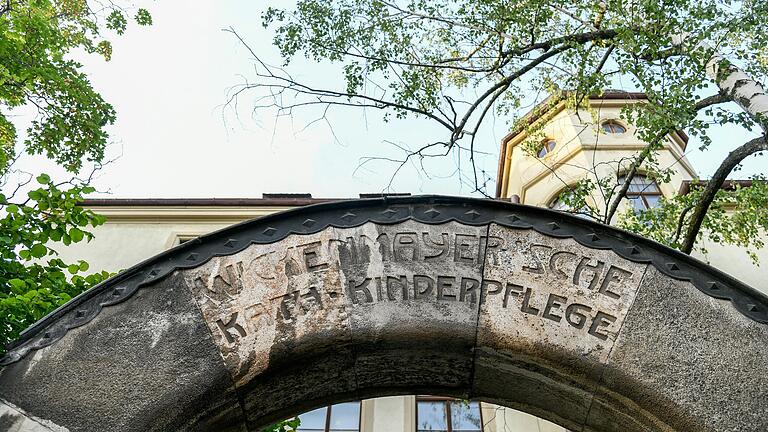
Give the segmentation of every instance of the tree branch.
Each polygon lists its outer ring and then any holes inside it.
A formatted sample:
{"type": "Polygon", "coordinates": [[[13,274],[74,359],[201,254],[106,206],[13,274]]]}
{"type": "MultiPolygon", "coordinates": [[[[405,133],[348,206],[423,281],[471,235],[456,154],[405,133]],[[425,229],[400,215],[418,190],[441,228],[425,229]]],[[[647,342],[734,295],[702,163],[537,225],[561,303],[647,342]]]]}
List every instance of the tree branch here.
{"type": "Polygon", "coordinates": [[[764,136],[754,139],[746,143],[729,153],[718,168],[713,176],[707,183],[699,202],[694,210],[683,241],[681,251],[687,254],[691,253],[706,214],[715,198],[717,193],[721,188],[727,177],[736,166],[747,157],[755,153],[768,150],[768,142],[765,135],[764,136]]]}
{"type": "MultiPolygon", "coordinates": [[[[609,224],[617,211],[620,203],[626,195],[632,181],[642,164],[663,138],[667,134],[675,129],[669,129],[648,144],[639,154],[625,175],[625,180],[617,194],[613,199],[605,215],[603,222],[609,224]]],[[[714,105],[731,101],[731,97],[721,91],[720,93],[706,97],[698,101],[694,106],[694,114],[700,110],[714,105]]]]}

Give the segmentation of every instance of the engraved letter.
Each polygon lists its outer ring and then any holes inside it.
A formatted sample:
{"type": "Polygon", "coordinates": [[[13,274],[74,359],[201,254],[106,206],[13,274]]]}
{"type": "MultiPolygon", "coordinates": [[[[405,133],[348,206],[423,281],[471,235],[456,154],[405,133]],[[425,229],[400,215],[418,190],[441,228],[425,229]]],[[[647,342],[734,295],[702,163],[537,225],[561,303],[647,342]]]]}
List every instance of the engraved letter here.
{"type": "Polygon", "coordinates": [[[589,289],[594,290],[599,280],[601,274],[604,267],[604,262],[597,260],[597,264],[595,265],[588,264],[591,259],[587,257],[583,257],[577,266],[573,278],[573,284],[579,287],[582,272],[586,269],[592,272],[592,277],[589,284],[589,289]]]}
{"type": "Polygon", "coordinates": [[[564,251],[559,251],[552,254],[549,263],[549,267],[552,273],[558,277],[568,280],[568,275],[557,265],[561,262],[561,258],[564,258],[569,255],[574,257],[578,256],[572,252],[564,251]]]}
{"type": "Polygon", "coordinates": [[[415,261],[420,259],[419,246],[416,232],[403,232],[401,233],[396,233],[394,239],[394,249],[393,253],[395,261],[415,261]]]}
{"type": "MultiPolygon", "coordinates": [[[[370,261],[370,251],[374,248],[378,247],[374,241],[364,234],[360,234],[357,239],[351,236],[347,237],[345,241],[334,239],[328,239],[329,243],[335,242],[339,242],[338,250],[339,258],[343,266],[350,265],[355,265],[364,264],[370,261]]],[[[387,259],[387,255],[382,252],[383,259],[387,259]]],[[[385,245],[380,245],[383,249],[385,245]]],[[[323,265],[327,267],[328,264],[323,265]]]]}
{"type": "Polygon", "coordinates": [[[439,300],[456,301],[456,294],[450,294],[446,292],[450,290],[455,282],[455,277],[451,276],[437,276],[437,299],[439,300]]]}
{"type": "Polygon", "coordinates": [[[521,307],[522,312],[534,315],[538,315],[539,311],[538,309],[529,305],[532,291],[529,287],[525,291],[523,301],[521,307]]]}
{"type": "Polygon", "coordinates": [[[406,276],[397,277],[387,276],[386,283],[386,288],[388,299],[392,301],[396,300],[395,293],[398,286],[399,286],[402,293],[402,300],[406,301],[409,299],[408,290],[407,280],[406,276]]]}
{"type": "Polygon", "coordinates": [[[558,309],[568,302],[566,297],[553,294],[550,294],[545,308],[542,317],[546,318],[559,323],[563,317],[551,312],[558,309]]]}
{"type": "Polygon", "coordinates": [[[589,334],[591,334],[599,339],[604,340],[608,339],[608,334],[603,332],[598,331],[601,328],[606,327],[616,321],[616,317],[613,316],[600,311],[598,311],[591,325],[589,330],[589,334]]]}
{"type": "Polygon", "coordinates": [[[240,337],[245,337],[246,333],[242,326],[239,325],[236,321],[238,317],[238,312],[234,312],[225,324],[220,318],[216,322],[219,328],[223,333],[228,343],[234,343],[236,340],[232,333],[229,332],[229,329],[235,329],[240,337]]]}
{"type": "Polygon", "coordinates": [[[492,257],[492,265],[498,265],[498,259],[497,255],[504,250],[504,239],[500,237],[492,236],[488,236],[485,241],[485,247],[481,244],[480,251],[479,249],[480,258],[479,262],[483,262],[482,257],[484,251],[485,256],[492,257]]]}
{"type": "Polygon", "coordinates": [[[476,243],[476,237],[472,235],[462,234],[455,234],[455,241],[454,262],[462,262],[472,264],[474,261],[476,254],[472,249],[476,243]]]}
{"type": "Polygon", "coordinates": [[[497,294],[502,290],[502,285],[500,282],[488,279],[483,279],[481,286],[480,300],[480,304],[484,304],[487,296],[493,294],[497,294]],[[488,288],[491,287],[491,289],[488,288]]]}
{"type": "Polygon", "coordinates": [[[317,271],[322,270],[328,267],[328,263],[319,262],[319,249],[321,245],[321,241],[317,241],[302,246],[304,247],[303,251],[304,261],[306,268],[308,272],[313,272],[317,271]]]}
{"type": "Polygon", "coordinates": [[[382,261],[386,262],[392,260],[392,250],[390,242],[387,233],[382,233],[376,238],[376,242],[378,242],[379,246],[379,250],[382,257],[382,261]]]}
{"type": "Polygon", "coordinates": [[[532,273],[541,274],[545,274],[545,268],[543,264],[542,266],[542,261],[546,261],[542,256],[552,249],[552,247],[545,245],[536,244],[532,244],[527,255],[531,258],[533,266],[523,265],[522,270],[532,273]]]}
{"type": "Polygon", "coordinates": [[[283,322],[290,322],[293,318],[292,309],[295,309],[298,303],[299,294],[298,290],[291,292],[277,298],[281,298],[280,305],[278,312],[278,316],[282,316],[283,322]]]}
{"type": "Polygon", "coordinates": [[[257,303],[252,305],[245,308],[246,321],[251,329],[251,330],[256,331],[262,324],[262,322],[266,321],[266,325],[272,325],[274,321],[272,317],[269,313],[266,307],[261,303],[257,303]]]}
{"type": "Polygon", "coordinates": [[[302,303],[301,302],[302,308],[306,313],[308,311],[310,306],[305,306],[306,300],[310,300],[320,308],[318,309],[323,309],[323,305],[322,302],[321,297],[316,287],[310,285],[308,292],[305,294],[301,295],[302,303]]]}
{"type": "Polygon", "coordinates": [[[425,261],[428,261],[438,259],[449,253],[450,247],[449,236],[446,232],[441,234],[442,242],[438,243],[432,241],[429,237],[429,233],[423,231],[422,235],[423,241],[427,249],[434,249],[438,250],[436,254],[429,254],[425,249],[424,256],[425,261]]]}
{"type": "Polygon", "coordinates": [[[236,262],[238,263],[228,265],[218,274],[214,276],[210,290],[219,294],[226,294],[229,296],[237,295],[242,289],[242,284],[243,262],[236,262]]]}
{"type": "Polygon", "coordinates": [[[518,297],[523,291],[523,286],[512,283],[507,282],[505,288],[503,303],[503,308],[507,308],[509,296],[512,295],[518,297]]]}
{"type": "Polygon", "coordinates": [[[474,304],[477,300],[476,291],[480,284],[477,280],[470,278],[466,278],[462,277],[460,283],[461,287],[460,292],[460,296],[459,300],[463,302],[469,293],[470,299],[470,303],[474,304]]]}
{"type": "Polygon", "coordinates": [[[434,288],[435,282],[433,279],[427,276],[419,275],[413,275],[414,291],[414,299],[426,298],[430,296],[434,288]]]}
{"type": "Polygon", "coordinates": [[[608,289],[610,282],[620,283],[627,278],[632,276],[633,273],[615,266],[611,265],[608,269],[599,289],[599,292],[607,296],[615,299],[619,299],[620,295],[608,289]]]}
{"type": "Polygon", "coordinates": [[[591,307],[579,303],[575,303],[570,305],[566,308],[566,319],[569,324],[578,329],[583,328],[587,320],[587,316],[584,314],[592,311],[591,307]]]}
{"type": "Polygon", "coordinates": [[[368,289],[371,279],[367,277],[364,281],[357,285],[354,280],[349,280],[348,287],[348,292],[353,304],[357,304],[359,301],[357,293],[362,293],[364,297],[364,302],[369,303],[373,302],[373,298],[369,289],[368,289]]]}

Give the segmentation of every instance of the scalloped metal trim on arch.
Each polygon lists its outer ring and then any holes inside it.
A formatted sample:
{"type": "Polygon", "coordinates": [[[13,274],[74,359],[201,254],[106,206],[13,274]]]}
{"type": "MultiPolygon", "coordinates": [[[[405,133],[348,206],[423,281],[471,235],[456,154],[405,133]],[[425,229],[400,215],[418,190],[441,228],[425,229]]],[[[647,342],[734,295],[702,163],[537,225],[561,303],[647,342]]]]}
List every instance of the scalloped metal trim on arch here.
{"type": "Polygon", "coordinates": [[[8,353],[0,361],[0,367],[18,361],[31,351],[53,344],[71,329],[84,325],[97,316],[102,309],[125,301],[143,286],[160,280],[175,270],[197,267],[214,257],[236,254],[252,244],[265,244],[277,242],[293,234],[313,234],[328,227],[351,228],[370,222],[378,224],[396,224],[410,219],[427,224],[441,224],[452,221],[477,226],[494,223],[514,229],[531,230],[556,238],[571,238],[584,246],[595,249],[610,249],[620,256],[635,262],[652,264],[662,273],[677,280],[688,280],[702,292],[714,298],[730,301],[740,313],[760,323],[768,323],[768,297],[753,288],[702,262],[652,241],[618,229],[552,210],[493,200],[442,196],[410,196],[340,201],[297,208],[241,223],[195,239],[151,258],[107,280],[77,297],[25,330],[19,339],[8,345],[8,353]]]}

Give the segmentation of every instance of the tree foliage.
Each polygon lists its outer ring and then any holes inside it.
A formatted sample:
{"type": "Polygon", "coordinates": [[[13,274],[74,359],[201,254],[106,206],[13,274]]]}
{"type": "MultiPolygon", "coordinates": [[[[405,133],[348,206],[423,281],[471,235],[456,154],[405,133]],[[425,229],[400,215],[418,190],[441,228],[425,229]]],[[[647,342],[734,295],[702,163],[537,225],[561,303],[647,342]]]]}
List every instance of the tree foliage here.
{"type": "MultiPolygon", "coordinates": [[[[274,45],[279,49],[284,65],[272,66],[253,51],[256,79],[247,81],[234,92],[233,99],[247,92],[255,96],[257,109],[275,109],[279,115],[290,115],[300,109],[317,109],[323,115],[335,108],[379,109],[386,121],[409,117],[430,121],[446,129],[441,138],[406,148],[397,168],[411,160],[448,155],[469,158],[473,190],[483,194],[490,178],[475,165],[475,145],[479,132],[492,115],[506,119],[511,130],[524,130],[533,138],[541,126],[522,114],[547,95],[551,106],[563,102],[568,109],[587,109],[586,99],[614,86],[647,94],[647,103],[626,105],[620,116],[637,127],[637,135],[648,146],[631,159],[619,161],[610,176],[595,167],[585,167],[585,182],[574,187],[567,198],[588,203],[588,214],[608,224],[619,212],[632,178],[639,172],[668,177],[668,167],[659,166],[657,155],[672,130],[682,129],[701,140],[703,150],[712,145],[712,130],[729,124],[766,134],[768,105],[762,83],[768,75],[768,33],[764,17],[768,15],[768,0],[631,0],[520,0],[299,0],[292,8],[267,8],[261,23],[274,32],[274,45]],[[340,79],[317,82],[292,77],[291,65],[299,59],[336,64],[340,79]]],[[[683,199],[667,202],[684,226],[679,248],[688,252],[706,217],[713,193],[691,194],[686,200],[696,200],[694,211],[684,211],[683,199]]],[[[711,182],[716,190],[740,161],[760,150],[752,144],[735,164],[728,160],[711,182]]],[[[724,226],[713,220],[703,224],[710,230],[724,226]]],[[[757,218],[763,209],[744,209],[757,218]]],[[[627,222],[626,226],[639,228],[646,223],[627,222]]],[[[741,238],[714,235],[721,240],[741,238]]],[[[247,48],[248,43],[231,30],[247,48]]]]}
{"type": "MultiPolygon", "coordinates": [[[[0,175],[4,189],[12,189],[6,194],[0,194],[0,351],[6,343],[16,338],[23,329],[80,293],[107,277],[105,272],[84,273],[89,270],[87,262],[67,263],[57,257],[51,242],[60,242],[66,245],[92,239],[88,229],[103,224],[104,218],[78,206],[84,195],[94,191],[87,179],[78,179],[77,174],[87,162],[98,166],[103,159],[108,137],[106,127],[115,121],[115,111],[93,88],[80,64],[71,58],[74,49],[98,54],[109,60],[113,49],[104,32],[122,34],[128,25],[129,10],[113,2],[100,3],[83,0],[7,0],[0,3],[0,175]],[[21,180],[13,164],[21,155],[43,155],[71,173],[72,179],[56,183],[46,174],[20,173],[30,178],[21,180]],[[35,116],[21,134],[18,128],[25,124],[18,111],[32,107],[35,116]],[[14,189],[12,181],[19,181],[14,189]]],[[[133,19],[140,25],[152,24],[147,10],[137,9],[133,19]]]]}
{"type": "Polygon", "coordinates": [[[299,417],[296,417],[291,419],[285,420],[274,424],[262,430],[262,432],[295,432],[301,424],[299,417]]]}
{"type": "MultiPolygon", "coordinates": [[[[701,240],[706,232],[709,242],[739,245],[745,249],[754,263],[758,263],[756,251],[764,247],[764,234],[768,229],[768,184],[762,176],[756,176],[748,188],[736,183],[731,187],[718,190],[716,196],[703,221],[703,230],[698,232],[697,239],[701,240]]],[[[643,212],[625,211],[620,220],[620,226],[674,248],[681,249],[683,245],[685,220],[700,201],[705,188],[701,184],[694,184],[689,193],[662,200],[659,206],[643,212]]],[[[706,243],[702,243],[701,251],[707,254],[706,243]]]]}

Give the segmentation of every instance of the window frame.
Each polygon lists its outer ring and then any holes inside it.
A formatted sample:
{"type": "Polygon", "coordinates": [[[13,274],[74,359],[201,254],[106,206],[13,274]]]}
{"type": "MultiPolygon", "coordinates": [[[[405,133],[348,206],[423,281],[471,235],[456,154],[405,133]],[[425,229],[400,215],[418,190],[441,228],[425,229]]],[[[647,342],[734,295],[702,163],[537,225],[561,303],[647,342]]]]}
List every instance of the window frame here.
{"type": "MultiPolygon", "coordinates": [[[[323,407],[316,408],[316,409],[325,408],[326,410],[324,426],[323,432],[330,432],[331,428],[330,425],[333,405],[348,403],[358,403],[358,419],[357,432],[361,432],[362,418],[362,401],[360,400],[358,401],[353,401],[341,402],[323,407]]],[[[299,426],[298,432],[302,432],[301,426],[299,426]]],[[[301,415],[295,416],[300,418],[301,415]]],[[[310,410],[310,412],[315,410],[310,410]]]]}
{"type": "Polygon", "coordinates": [[[537,152],[536,157],[540,159],[546,157],[553,152],[558,148],[558,144],[556,140],[552,138],[547,138],[542,141],[540,146],[537,152]],[[552,142],[552,147],[550,150],[549,145],[552,142]],[[540,153],[544,150],[544,154],[540,153]]]}
{"type": "MultiPolygon", "coordinates": [[[[644,174],[638,173],[634,175],[632,181],[640,177],[646,179],[649,183],[646,184],[642,191],[637,192],[633,192],[628,189],[625,195],[625,198],[631,201],[634,199],[639,198],[645,207],[642,211],[658,207],[650,205],[646,197],[648,196],[665,197],[659,185],[656,180],[644,174]],[[647,188],[651,186],[655,186],[655,191],[648,191],[647,188]]],[[[618,177],[617,185],[622,185],[626,180],[627,175],[625,174],[618,177]]],[[[633,208],[635,207],[630,203],[633,208]]],[[[634,209],[639,211],[639,209],[634,209]]]]}
{"type": "Polygon", "coordinates": [[[627,127],[618,121],[612,119],[606,120],[601,123],[601,128],[604,133],[608,134],[612,134],[614,135],[627,133],[628,130],[627,127]],[[615,125],[623,129],[623,132],[618,132],[614,130],[615,125]],[[606,126],[609,126],[610,131],[606,131],[606,126]]]}
{"type": "MultiPolygon", "coordinates": [[[[427,395],[416,395],[415,400],[415,411],[414,415],[415,419],[415,431],[419,432],[418,402],[443,402],[443,406],[445,410],[446,420],[446,432],[453,432],[453,422],[451,414],[451,402],[461,401],[461,399],[451,398],[453,397],[447,397],[427,395]]],[[[477,403],[478,405],[480,417],[480,432],[484,431],[484,422],[481,401],[470,401],[470,403],[477,403]]]]}

